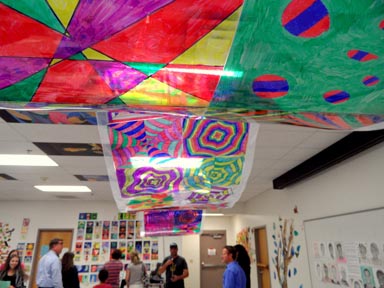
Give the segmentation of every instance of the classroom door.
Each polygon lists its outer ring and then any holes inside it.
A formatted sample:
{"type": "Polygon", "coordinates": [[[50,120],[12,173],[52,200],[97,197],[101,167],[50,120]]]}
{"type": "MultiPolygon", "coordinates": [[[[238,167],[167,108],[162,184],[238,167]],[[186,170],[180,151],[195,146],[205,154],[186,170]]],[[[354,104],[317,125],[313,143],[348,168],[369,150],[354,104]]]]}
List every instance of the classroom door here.
{"type": "Polygon", "coordinates": [[[200,266],[201,288],[205,288],[222,287],[222,278],[225,268],[225,264],[221,262],[222,248],[227,245],[226,240],[226,230],[210,230],[208,231],[203,231],[200,236],[200,258],[201,264],[200,266]]]}
{"type": "Polygon", "coordinates": [[[37,268],[39,260],[45,253],[49,251],[49,243],[51,239],[55,238],[59,238],[63,239],[63,248],[62,253],[60,257],[66,252],[71,250],[72,246],[73,234],[73,229],[59,229],[55,230],[51,229],[39,229],[37,237],[36,245],[34,254],[33,261],[32,269],[30,277],[29,286],[31,288],[37,288],[36,281],[37,268]]]}
{"type": "Polygon", "coordinates": [[[255,228],[255,240],[256,254],[257,266],[258,288],[271,288],[270,276],[269,261],[268,251],[267,238],[266,227],[260,228],[255,228]]]}

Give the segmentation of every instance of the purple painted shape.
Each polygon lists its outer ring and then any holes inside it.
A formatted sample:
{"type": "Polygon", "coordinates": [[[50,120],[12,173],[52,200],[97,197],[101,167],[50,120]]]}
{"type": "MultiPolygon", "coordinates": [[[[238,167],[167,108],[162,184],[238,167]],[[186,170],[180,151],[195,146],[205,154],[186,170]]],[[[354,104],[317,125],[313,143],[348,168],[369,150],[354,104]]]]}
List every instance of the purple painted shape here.
{"type": "Polygon", "coordinates": [[[89,62],[95,68],[97,72],[104,80],[111,89],[115,94],[115,95],[119,95],[128,91],[136,86],[146,79],[147,75],[121,63],[108,61],[96,61],[90,60],[89,62]]]}
{"type": "Polygon", "coordinates": [[[0,57],[0,89],[2,89],[24,79],[41,70],[47,67],[49,63],[50,59],[40,58],[31,58],[27,57],[23,58],[19,57],[0,57]]]}
{"type": "Polygon", "coordinates": [[[100,0],[96,1],[90,0],[81,0],[67,30],[70,36],[63,38],[55,54],[55,58],[67,58],[98,42],[106,39],[128,27],[143,18],[153,13],[162,7],[174,1],[171,0],[100,0]]]}

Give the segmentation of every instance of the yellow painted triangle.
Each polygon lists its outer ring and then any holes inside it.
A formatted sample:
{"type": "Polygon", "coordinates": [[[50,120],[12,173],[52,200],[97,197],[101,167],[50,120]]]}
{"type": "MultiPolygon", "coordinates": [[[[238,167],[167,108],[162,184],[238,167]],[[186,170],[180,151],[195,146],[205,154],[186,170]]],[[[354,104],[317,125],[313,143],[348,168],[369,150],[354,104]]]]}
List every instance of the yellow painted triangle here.
{"type": "Polygon", "coordinates": [[[119,97],[120,100],[129,105],[138,105],[142,106],[151,105],[167,106],[186,107],[207,107],[209,104],[209,102],[200,99],[182,91],[172,87],[164,83],[152,78],[148,78],[137,86],[119,97]]]}
{"type": "Polygon", "coordinates": [[[82,51],[82,52],[85,56],[87,59],[92,60],[101,60],[114,61],[114,60],[103,54],[91,48],[88,48],[82,51]]]}
{"type": "Polygon", "coordinates": [[[52,9],[63,25],[63,26],[67,28],[70,20],[71,19],[76,7],[77,7],[79,1],[77,0],[47,0],[47,1],[52,9]]]}
{"type": "Polygon", "coordinates": [[[59,62],[63,60],[64,59],[59,59],[55,58],[51,60],[50,65],[51,66],[52,66],[59,62]]]}
{"type": "Polygon", "coordinates": [[[213,30],[200,40],[194,45],[174,60],[171,64],[188,64],[195,65],[224,66],[231,47],[232,43],[237,27],[241,12],[242,7],[241,7],[229,17],[221,23],[213,30]]]}

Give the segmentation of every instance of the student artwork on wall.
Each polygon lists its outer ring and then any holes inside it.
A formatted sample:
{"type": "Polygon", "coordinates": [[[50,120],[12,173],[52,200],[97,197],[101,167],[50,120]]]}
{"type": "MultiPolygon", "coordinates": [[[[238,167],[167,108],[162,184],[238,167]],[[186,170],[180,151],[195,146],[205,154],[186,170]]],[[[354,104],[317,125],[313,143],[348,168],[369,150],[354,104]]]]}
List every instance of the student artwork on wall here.
{"type": "Polygon", "coordinates": [[[9,243],[11,242],[12,238],[12,233],[13,233],[15,229],[14,228],[10,228],[9,223],[1,222],[0,223],[0,260],[1,264],[4,263],[4,262],[7,257],[10,250],[9,243]]]}
{"type": "Polygon", "coordinates": [[[55,124],[88,125],[97,125],[96,116],[96,112],[91,112],[73,111],[69,112],[57,111],[27,111],[5,110],[0,110],[0,117],[7,122],[16,123],[23,123],[46,124],[55,124]]]}
{"type": "Polygon", "coordinates": [[[126,264],[130,262],[130,252],[136,250],[141,254],[140,257],[147,266],[154,268],[158,259],[158,240],[154,237],[148,238],[140,235],[143,228],[142,224],[143,220],[137,218],[136,213],[119,213],[118,218],[121,220],[97,220],[97,213],[79,213],[79,219],[91,219],[89,220],[79,220],[77,223],[76,239],[74,251],[74,262],[78,269],[81,280],[83,284],[88,285],[97,277],[97,273],[105,263],[110,260],[112,254],[115,249],[120,249],[122,253],[121,261],[126,264]],[[133,227],[131,235],[125,232],[129,226],[133,227]]]}
{"type": "Polygon", "coordinates": [[[384,285],[384,242],[382,241],[355,242],[347,241],[339,241],[316,241],[312,243],[312,255],[314,255],[314,265],[316,269],[315,279],[317,280],[316,287],[329,287],[330,283],[337,285],[356,287],[383,287],[379,285],[384,285]],[[382,252],[379,247],[383,247],[382,252]]]}
{"type": "Polygon", "coordinates": [[[25,240],[27,236],[30,223],[30,219],[28,218],[23,218],[21,230],[20,235],[22,240],[25,240]]]}
{"type": "Polygon", "coordinates": [[[384,214],[384,208],[378,208],[369,210],[350,213],[308,220],[304,222],[306,231],[306,237],[311,276],[312,284],[313,288],[340,287],[351,287],[355,288],[372,287],[380,288],[384,287],[384,243],[381,225],[384,214]],[[358,230],[354,229],[359,226],[358,230]]]}
{"type": "MultiPolygon", "coordinates": [[[[285,219],[279,218],[279,222],[273,224],[273,233],[272,235],[274,248],[274,252],[272,256],[272,262],[274,267],[273,276],[276,281],[277,279],[281,288],[288,288],[289,278],[296,276],[298,272],[297,268],[291,263],[294,257],[296,258],[299,257],[301,249],[301,245],[295,243],[295,239],[300,233],[294,228],[294,219],[285,219]]],[[[302,285],[299,286],[302,288],[302,285]]]]}

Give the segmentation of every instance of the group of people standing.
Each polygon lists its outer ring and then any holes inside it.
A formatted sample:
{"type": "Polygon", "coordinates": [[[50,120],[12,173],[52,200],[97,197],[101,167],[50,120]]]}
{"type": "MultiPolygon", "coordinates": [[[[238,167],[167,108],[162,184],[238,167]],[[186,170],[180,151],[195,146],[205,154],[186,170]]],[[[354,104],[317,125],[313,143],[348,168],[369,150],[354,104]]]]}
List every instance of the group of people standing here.
{"type": "Polygon", "coordinates": [[[249,255],[244,246],[238,244],[234,246],[227,245],[223,248],[221,257],[223,262],[227,265],[223,275],[223,288],[250,288],[250,267],[251,263],[249,255]]]}
{"type": "MultiPolygon", "coordinates": [[[[63,249],[63,239],[55,238],[49,242],[49,251],[39,260],[36,278],[36,283],[39,288],[80,288],[78,271],[74,263],[74,253],[70,252],[64,253],[61,262],[59,256],[63,249]]],[[[93,288],[122,288],[126,285],[127,288],[144,288],[143,278],[147,275],[146,267],[141,260],[137,251],[132,251],[130,255],[132,263],[127,267],[125,275],[125,282],[121,283],[120,278],[120,272],[124,270],[124,265],[121,260],[122,253],[118,248],[112,252],[112,259],[106,263],[98,275],[100,283],[93,288]]],[[[234,246],[227,246],[223,247],[221,258],[223,262],[227,265],[223,277],[223,288],[250,288],[250,258],[244,246],[239,244],[234,246]]],[[[165,288],[184,288],[184,279],[189,276],[188,266],[186,260],[178,254],[178,247],[176,243],[170,243],[170,255],[164,258],[162,265],[157,266],[156,277],[166,272],[165,288]]],[[[12,250],[9,254],[5,263],[0,268],[0,280],[6,281],[10,281],[10,288],[25,288],[24,282],[28,277],[25,271],[17,250],[12,250]]]]}

